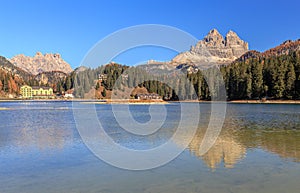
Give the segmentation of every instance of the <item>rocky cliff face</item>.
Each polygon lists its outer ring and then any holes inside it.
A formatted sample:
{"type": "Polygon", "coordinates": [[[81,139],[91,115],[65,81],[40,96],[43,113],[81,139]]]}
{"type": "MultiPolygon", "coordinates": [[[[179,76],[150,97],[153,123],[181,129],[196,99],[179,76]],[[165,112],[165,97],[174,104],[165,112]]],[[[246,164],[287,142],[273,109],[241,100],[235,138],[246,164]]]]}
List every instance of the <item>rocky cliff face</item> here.
{"type": "Polygon", "coordinates": [[[55,87],[52,85],[56,85],[59,82],[65,80],[65,79],[67,76],[67,74],[63,72],[59,71],[49,71],[47,72],[43,72],[38,74],[34,77],[36,81],[37,81],[39,85],[49,85],[53,87],[55,87]]]}
{"type": "Polygon", "coordinates": [[[43,55],[41,52],[37,52],[35,56],[33,57],[26,56],[22,54],[15,56],[11,59],[10,60],[11,63],[20,68],[34,75],[38,74],[38,73],[50,71],[61,71],[65,73],[69,73],[73,71],[70,65],[65,61],[61,58],[60,54],[47,54],[43,55]]]}
{"type": "Polygon", "coordinates": [[[182,63],[200,65],[212,63],[221,64],[228,64],[235,60],[248,51],[248,43],[240,39],[236,33],[230,30],[224,38],[216,29],[212,29],[208,34],[203,40],[201,40],[187,52],[181,53],[174,58],[171,63],[174,65],[184,64],[182,63]]]}

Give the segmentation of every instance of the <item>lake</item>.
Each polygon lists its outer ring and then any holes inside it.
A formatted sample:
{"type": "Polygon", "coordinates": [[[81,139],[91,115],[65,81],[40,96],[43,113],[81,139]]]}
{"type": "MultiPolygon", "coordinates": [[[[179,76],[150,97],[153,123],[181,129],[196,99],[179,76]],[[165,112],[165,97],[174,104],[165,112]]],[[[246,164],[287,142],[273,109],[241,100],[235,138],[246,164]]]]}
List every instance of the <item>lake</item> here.
{"type": "MultiPolygon", "coordinates": [[[[114,167],[98,158],[83,142],[76,127],[72,109],[75,105],[69,102],[18,101],[20,102],[0,102],[0,193],[41,193],[63,192],[77,193],[84,192],[99,193],[181,193],[202,192],[206,193],[257,192],[269,193],[299,192],[300,184],[300,105],[286,104],[228,104],[226,116],[222,131],[209,151],[204,154],[200,153],[201,143],[205,133],[211,109],[210,103],[200,104],[200,118],[197,130],[192,140],[180,155],[167,164],[153,169],[138,171],[127,170],[114,167]]],[[[161,129],[148,136],[141,136],[129,133],[121,128],[114,116],[112,105],[104,104],[95,104],[95,109],[105,131],[115,142],[125,147],[136,150],[145,150],[161,146],[173,136],[180,119],[180,103],[172,103],[165,105],[151,105],[152,110],[159,109],[163,106],[167,115],[161,129]]],[[[149,105],[142,105],[128,105],[134,119],[141,124],[151,120],[149,113],[149,105]]],[[[181,148],[186,138],[174,140],[172,148],[181,148]]],[[[187,132],[194,125],[186,124],[187,132]]],[[[126,159],[120,155],[115,155],[119,160],[126,159]]],[[[109,150],[110,146],[100,147],[109,150]]],[[[187,103],[193,107],[195,103],[187,103]]],[[[187,112],[192,116],[194,112],[187,112]]],[[[160,159],[159,156],[152,159],[160,159]]],[[[103,140],[100,135],[99,140],[103,140]]]]}

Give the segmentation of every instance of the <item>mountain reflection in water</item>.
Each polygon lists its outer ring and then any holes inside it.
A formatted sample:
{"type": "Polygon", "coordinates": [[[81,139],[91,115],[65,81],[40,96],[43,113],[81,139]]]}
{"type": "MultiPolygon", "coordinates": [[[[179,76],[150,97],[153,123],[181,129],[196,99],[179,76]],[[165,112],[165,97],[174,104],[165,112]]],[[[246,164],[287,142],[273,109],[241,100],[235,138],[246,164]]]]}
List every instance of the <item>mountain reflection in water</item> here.
{"type": "MultiPolygon", "coordinates": [[[[174,193],[189,192],[217,192],[228,193],[237,192],[252,193],[299,192],[300,166],[300,105],[228,104],[226,118],[221,132],[214,144],[205,154],[201,154],[201,145],[210,114],[210,103],[200,104],[201,111],[199,128],[187,148],[175,159],[162,167],[138,172],[119,169],[101,161],[86,147],[77,131],[72,109],[72,103],[64,102],[36,102],[6,102],[0,103],[0,116],[1,123],[0,128],[0,192],[14,193],[19,192],[45,193],[64,192],[100,192],[129,193],[170,192],[174,193]]],[[[160,130],[149,136],[143,136],[131,135],[119,126],[115,119],[110,105],[96,105],[96,110],[108,135],[116,142],[129,148],[146,150],[157,147],[170,139],[176,130],[180,117],[180,105],[176,103],[165,105],[168,115],[165,123],[160,130]]],[[[133,105],[129,107],[135,119],[143,124],[150,120],[149,105],[133,105]]],[[[172,148],[181,148],[186,136],[172,141],[172,148]]],[[[193,124],[188,122],[185,126],[187,133],[190,132],[193,124]]],[[[190,111],[188,116],[193,117],[194,113],[190,111]]],[[[196,105],[191,102],[186,105],[196,105]]],[[[116,157],[123,159],[117,153],[116,157]]],[[[101,146],[105,150],[110,148],[101,146]]],[[[99,141],[103,139],[99,135],[99,141]]]]}
{"type": "Polygon", "coordinates": [[[208,167],[214,169],[219,167],[221,163],[224,163],[224,167],[229,168],[233,168],[236,163],[243,159],[246,155],[247,150],[256,148],[264,150],[278,155],[284,159],[290,159],[295,162],[300,162],[300,130],[291,130],[275,128],[273,129],[264,129],[238,128],[237,129],[224,127],[218,138],[212,147],[204,155],[200,155],[200,149],[201,145],[205,132],[199,129],[193,139],[188,148],[191,153],[204,161],[208,167]]]}
{"type": "MultiPolygon", "coordinates": [[[[226,168],[233,168],[240,161],[246,157],[248,150],[255,149],[261,149],[271,153],[279,155],[282,159],[288,159],[295,162],[300,162],[300,119],[299,106],[277,105],[229,105],[226,118],[221,132],[214,144],[204,155],[200,155],[200,148],[210,114],[210,109],[209,105],[205,104],[201,106],[203,110],[201,114],[201,124],[194,137],[187,149],[193,155],[204,161],[209,168],[214,169],[224,166],[226,168]]],[[[2,125],[0,131],[0,152],[10,153],[16,151],[25,153],[33,150],[41,152],[46,152],[50,150],[58,150],[62,151],[77,144],[82,145],[81,139],[76,129],[72,114],[72,103],[41,103],[35,102],[26,104],[18,103],[2,103],[6,107],[11,108],[11,110],[1,112],[2,125]]],[[[98,105],[97,110],[106,121],[104,124],[115,141],[125,144],[129,144],[130,147],[152,147],[157,146],[163,143],[171,137],[176,128],[172,126],[177,121],[180,116],[176,114],[178,106],[174,105],[165,106],[170,110],[170,119],[162,132],[147,138],[138,138],[123,133],[117,129],[117,124],[112,118],[111,107],[108,105],[98,105]]],[[[144,120],[148,120],[148,106],[136,105],[138,106],[132,106],[133,112],[137,114],[139,119],[144,120]]],[[[176,142],[179,146],[184,139],[176,142]]]]}

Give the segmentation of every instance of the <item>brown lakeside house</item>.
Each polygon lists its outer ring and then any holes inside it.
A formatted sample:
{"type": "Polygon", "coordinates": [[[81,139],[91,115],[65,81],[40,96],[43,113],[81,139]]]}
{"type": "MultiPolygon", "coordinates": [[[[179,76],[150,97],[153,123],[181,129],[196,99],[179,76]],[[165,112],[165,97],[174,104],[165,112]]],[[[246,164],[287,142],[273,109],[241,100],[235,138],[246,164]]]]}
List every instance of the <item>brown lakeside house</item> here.
{"type": "Polygon", "coordinates": [[[53,89],[51,87],[39,86],[32,86],[32,87],[27,85],[23,85],[20,89],[20,93],[22,97],[22,98],[27,99],[45,99],[54,98],[53,89]]]}

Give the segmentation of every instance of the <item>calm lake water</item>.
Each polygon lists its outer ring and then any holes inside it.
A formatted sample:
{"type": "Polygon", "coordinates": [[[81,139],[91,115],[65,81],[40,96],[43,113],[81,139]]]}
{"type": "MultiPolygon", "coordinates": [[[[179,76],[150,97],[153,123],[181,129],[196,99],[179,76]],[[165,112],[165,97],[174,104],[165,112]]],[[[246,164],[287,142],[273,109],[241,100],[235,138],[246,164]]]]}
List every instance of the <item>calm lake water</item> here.
{"type": "MultiPolygon", "coordinates": [[[[84,144],[75,125],[71,102],[0,102],[0,193],[27,193],[56,192],[71,193],[88,192],[97,193],[181,193],[202,192],[206,193],[257,192],[269,193],[300,192],[300,105],[274,104],[228,104],[225,122],[221,133],[213,147],[204,155],[199,154],[199,150],[203,136],[203,128],[207,127],[210,108],[210,103],[200,105],[201,113],[199,128],[195,136],[190,144],[181,155],[169,163],[159,168],[142,171],[132,171],[116,168],[98,159],[84,144]]],[[[103,125],[107,133],[118,143],[133,149],[146,149],[156,147],[162,144],[172,136],[180,117],[180,107],[178,103],[165,105],[167,117],[162,129],[150,136],[136,136],[122,130],[114,118],[111,105],[97,104],[96,109],[99,118],[103,120],[103,125]]],[[[141,123],[149,121],[149,105],[130,105],[130,110],[134,118],[141,123]]],[[[176,141],[179,148],[182,141],[176,141]]],[[[187,105],[196,105],[192,103],[187,105]]]]}

